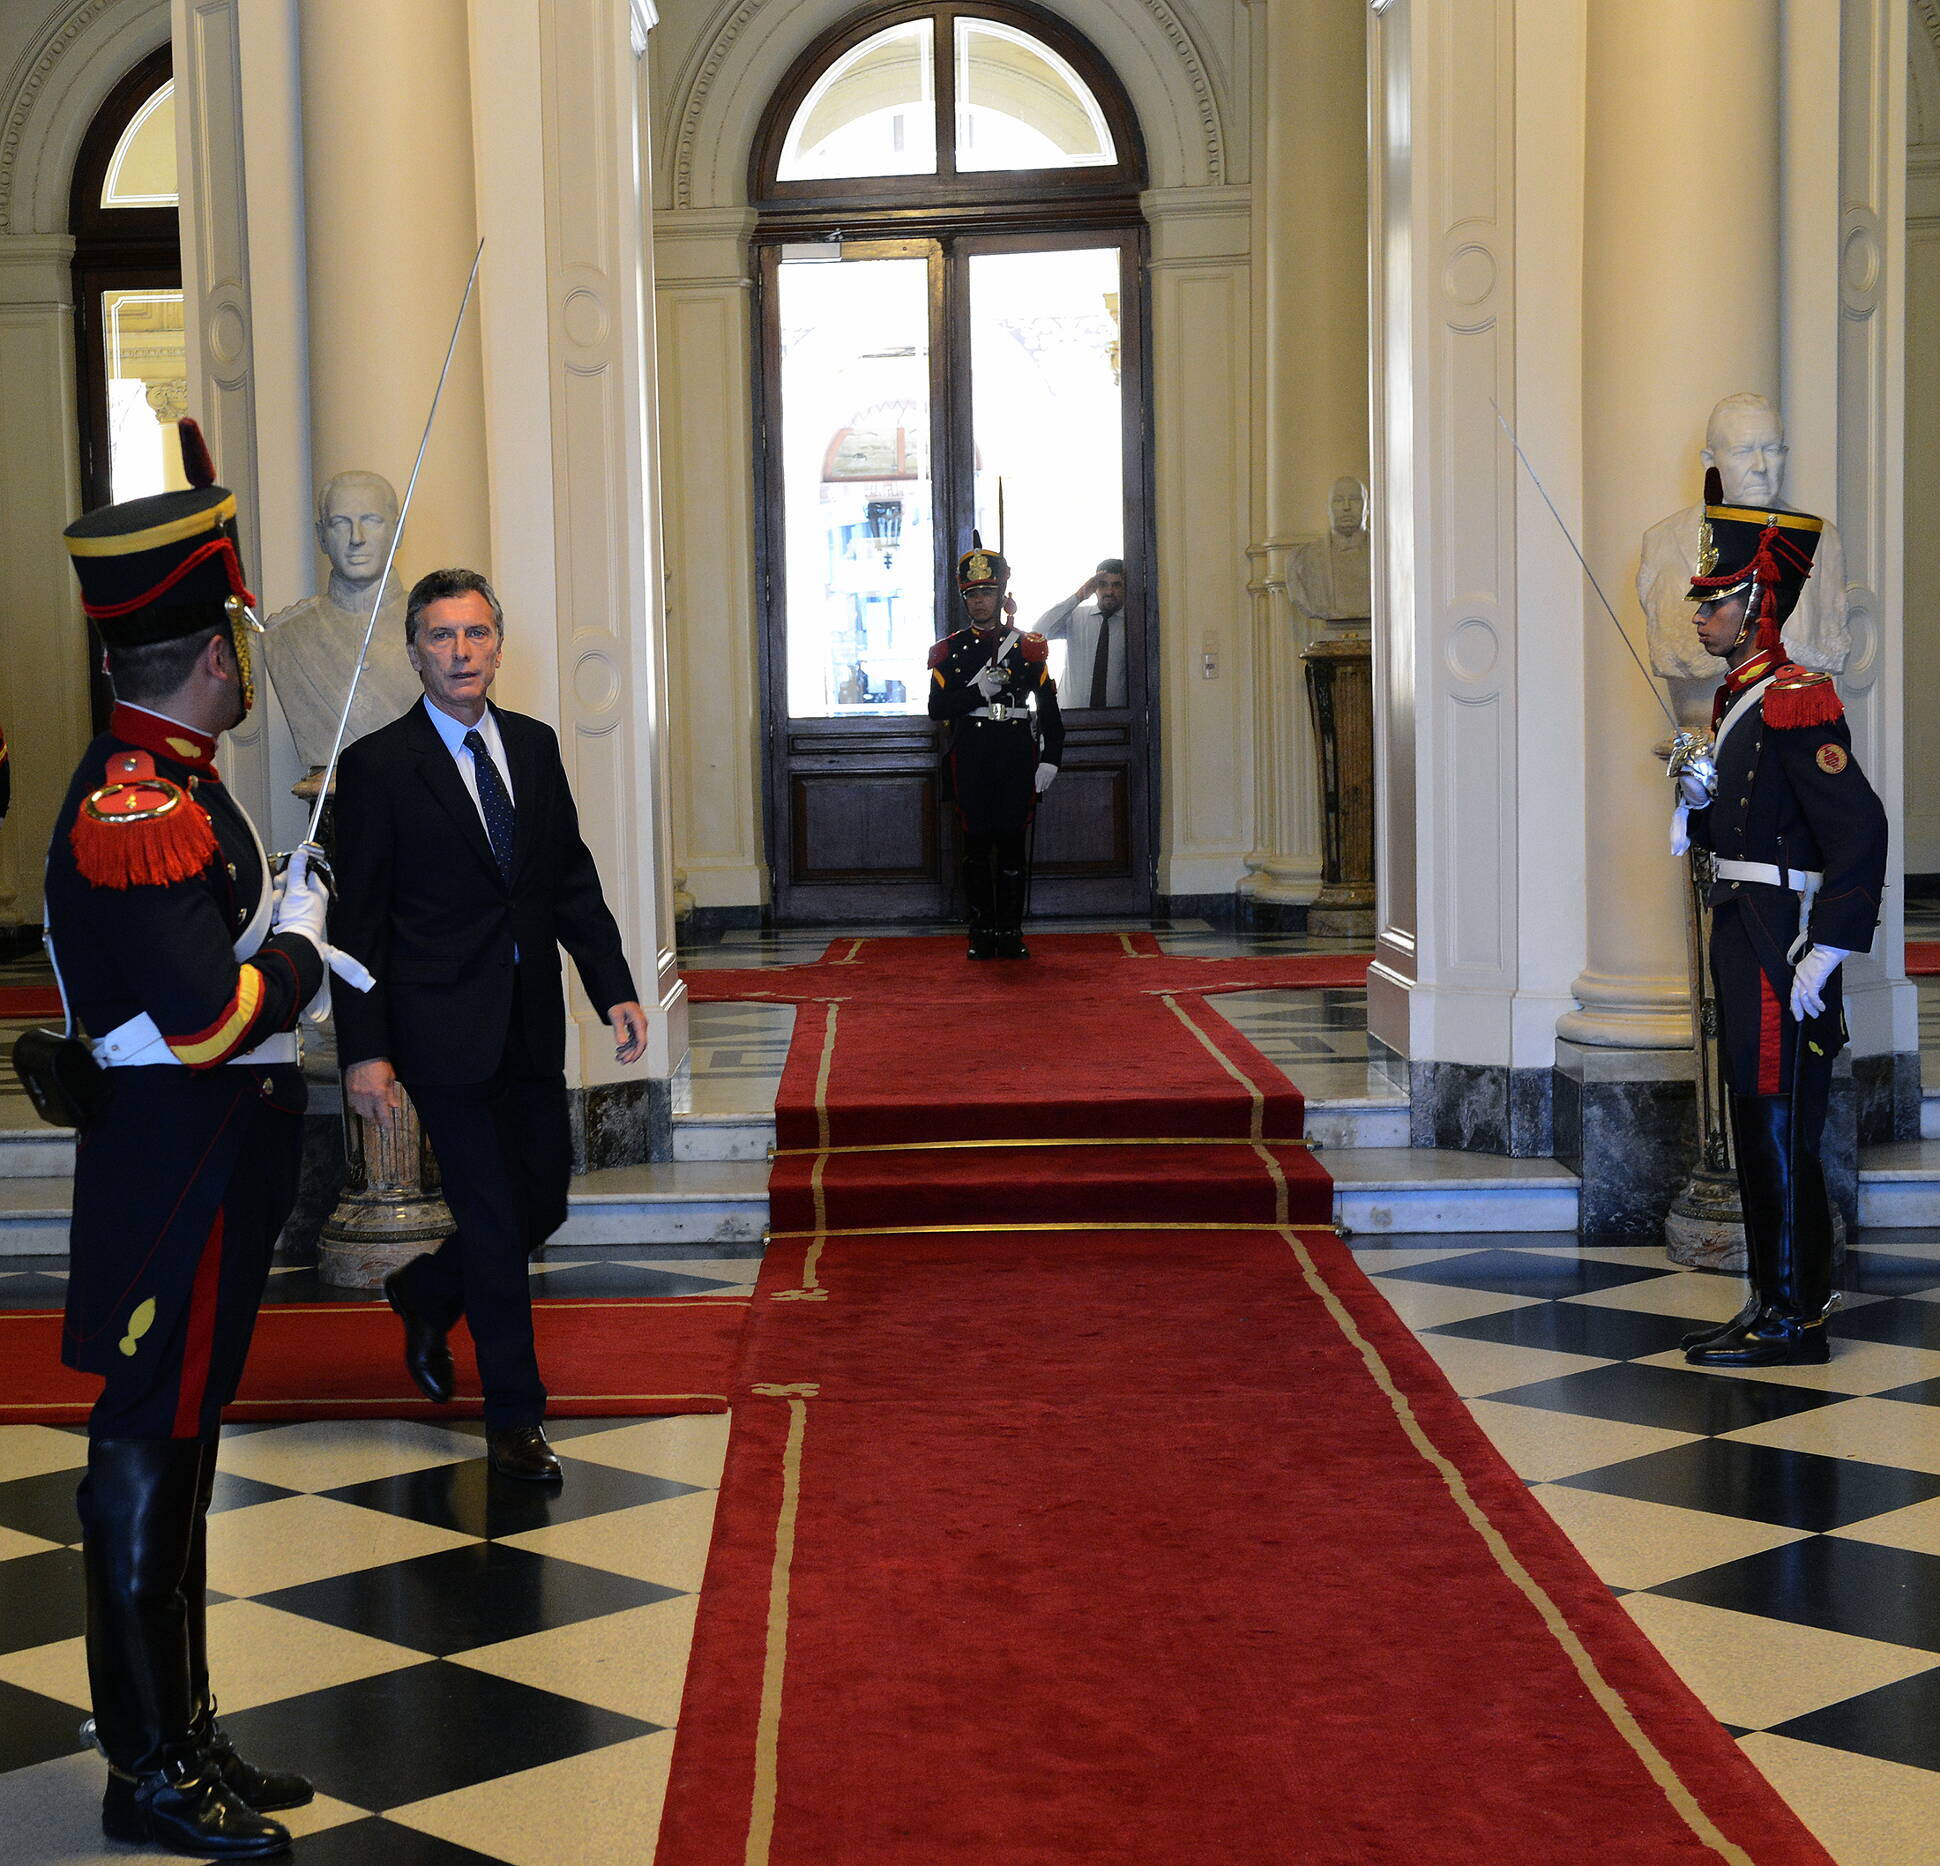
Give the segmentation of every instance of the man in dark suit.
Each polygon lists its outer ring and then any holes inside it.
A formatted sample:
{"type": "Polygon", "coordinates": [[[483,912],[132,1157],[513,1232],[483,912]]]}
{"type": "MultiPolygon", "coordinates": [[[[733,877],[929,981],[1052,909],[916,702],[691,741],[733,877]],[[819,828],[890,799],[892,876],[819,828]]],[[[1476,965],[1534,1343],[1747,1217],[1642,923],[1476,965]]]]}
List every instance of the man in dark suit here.
{"type": "Polygon", "coordinates": [[[473,1336],[483,1383],[490,1462],[504,1476],[556,1482],[561,1474],[542,1427],[546,1396],[535,1353],[526,1262],[566,1217],[570,1148],[559,945],[571,953],[590,998],[611,1021],[620,1062],[636,1061],[646,1048],[646,1019],[591,855],[584,843],[554,733],[541,722],[488,704],[503,645],[503,613],[489,583],[474,571],[440,570],[420,579],[406,602],[406,639],[425,697],[396,721],[347,747],[339,765],[335,806],[337,895],[331,911],[332,942],[360,957],[383,956],[378,989],[338,1005],[338,1040],[347,1097],[358,1115],[383,1127],[396,1119],[401,1083],[416,1106],[458,1228],[436,1252],[416,1258],[386,1280],[387,1296],[405,1324],[407,1365],[420,1389],[438,1403],[451,1398],[453,1371],[445,1335],[462,1313],[473,1336]]]}

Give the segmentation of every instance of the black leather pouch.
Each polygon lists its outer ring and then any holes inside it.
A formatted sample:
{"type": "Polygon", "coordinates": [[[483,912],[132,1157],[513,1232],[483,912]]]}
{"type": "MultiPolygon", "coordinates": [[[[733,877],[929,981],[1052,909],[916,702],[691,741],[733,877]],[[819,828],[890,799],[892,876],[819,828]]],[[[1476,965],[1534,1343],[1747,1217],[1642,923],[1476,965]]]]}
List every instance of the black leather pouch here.
{"type": "Polygon", "coordinates": [[[85,1130],[104,1114],[112,1094],[112,1082],[85,1041],[46,1028],[25,1031],[12,1045],[13,1066],[39,1116],[53,1126],[85,1130]]]}

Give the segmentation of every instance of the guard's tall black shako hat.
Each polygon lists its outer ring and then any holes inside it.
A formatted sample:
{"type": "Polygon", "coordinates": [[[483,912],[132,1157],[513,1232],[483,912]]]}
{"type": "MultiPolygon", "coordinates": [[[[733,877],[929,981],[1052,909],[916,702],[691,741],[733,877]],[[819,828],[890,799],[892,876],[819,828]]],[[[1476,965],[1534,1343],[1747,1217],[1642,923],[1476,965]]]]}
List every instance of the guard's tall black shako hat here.
{"type": "Polygon", "coordinates": [[[1006,584],[1011,572],[1006,558],[1000,553],[982,546],[979,532],[973,531],[972,548],[960,556],[957,566],[957,586],[960,593],[1006,584]]]}
{"type": "Polygon", "coordinates": [[[235,494],[214,483],[214,467],[195,421],[185,418],[179,423],[187,488],[102,507],[68,525],[63,535],[82,587],[83,607],[111,651],[179,639],[229,621],[241,637],[246,612],[256,603],[247,586],[238,549],[235,494]]]}
{"type": "Polygon", "coordinates": [[[1716,602],[1745,589],[1753,592],[1746,614],[1757,627],[1756,648],[1777,651],[1782,647],[1780,628],[1797,604],[1811,569],[1825,521],[1811,514],[1730,505],[1724,502],[1716,468],[1707,473],[1705,509],[1700,523],[1698,564],[1688,597],[1694,603],[1716,602]]]}

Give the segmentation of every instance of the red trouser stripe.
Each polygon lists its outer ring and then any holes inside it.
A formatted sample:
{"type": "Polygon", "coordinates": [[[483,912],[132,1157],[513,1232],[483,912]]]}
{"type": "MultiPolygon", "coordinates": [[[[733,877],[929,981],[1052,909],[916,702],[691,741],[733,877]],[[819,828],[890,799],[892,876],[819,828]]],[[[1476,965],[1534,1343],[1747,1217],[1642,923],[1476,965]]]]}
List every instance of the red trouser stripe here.
{"type": "Polygon", "coordinates": [[[199,1262],[190,1300],[182,1365],[179,1377],[178,1404],[171,1436],[178,1439],[200,1437],[200,1414],[208,1380],[214,1333],[222,1254],[224,1219],[219,1207],[199,1262]]]}
{"type": "Polygon", "coordinates": [[[1784,1093],[1781,1063],[1783,1042],[1783,1010],[1769,978],[1761,968],[1759,972],[1760,1010],[1757,1093],[1762,1096],[1784,1093]]]}

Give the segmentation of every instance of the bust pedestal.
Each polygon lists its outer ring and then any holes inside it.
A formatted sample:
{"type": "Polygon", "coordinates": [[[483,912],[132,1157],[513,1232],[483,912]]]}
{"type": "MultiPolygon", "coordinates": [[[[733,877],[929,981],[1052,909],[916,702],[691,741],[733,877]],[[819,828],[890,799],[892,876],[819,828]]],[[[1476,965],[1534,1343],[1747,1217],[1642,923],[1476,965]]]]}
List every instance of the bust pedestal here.
{"type": "MultiPolygon", "coordinates": [[[[392,1270],[437,1247],[457,1226],[442,1197],[436,1161],[425,1141],[413,1105],[405,1094],[398,1123],[388,1134],[361,1119],[345,1102],[343,1109],[344,1182],[342,1192],[318,1236],[318,1277],[327,1286],[357,1289],[376,1288],[392,1270]]],[[[295,796],[312,805],[320,787],[320,772],[314,772],[292,788],[295,796]]],[[[328,807],[319,832],[328,848],[331,839],[328,807]]],[[[333,1028],[327,1038],[334,1053],[333,1028]]]]}
{"type": "Polygon", "coordinates": [[[1316,738],[1323,819],[1323,885],[1307,916],[1307,931],[1318,936],[1372,939],[1374,934],[1373,825],[1373,748],[1371,642],[1367,636],[1345,635],[1316,639],[1302,655],[1316,738]]]}

